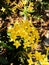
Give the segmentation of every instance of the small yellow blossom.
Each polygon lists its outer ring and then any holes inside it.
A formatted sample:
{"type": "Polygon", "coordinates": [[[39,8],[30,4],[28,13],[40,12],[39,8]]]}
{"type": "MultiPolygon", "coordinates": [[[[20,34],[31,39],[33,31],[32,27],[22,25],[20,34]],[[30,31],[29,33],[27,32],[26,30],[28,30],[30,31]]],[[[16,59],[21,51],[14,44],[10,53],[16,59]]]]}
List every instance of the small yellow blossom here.
{"type": "Polygon", "coordinates": [[[27,60],[29,64],[30,65],[34,64],[34,61],[33,63],[32,58],[31,58],[27,59],[27,60]]]}
{"type": "Polygon", "coordinates": [[[34,6],[34,3],[32,2],[30,2],[29,6],[34,6]]]}
{"type": "Polygon", "coordinates": [[[15,41],[13,45],[16,46],[17,49],[20,45],[21,46],[20,42],[19,41],[15,41]]]}
{"type": "Polygon", "coordinates": [[[14,42],[16,38],[16,34],[14,30],[13,33],[12,31],[10,37],[14,42]]]}
{"type": "Polygon", "coordinates": [[[34,54],[36,58],[36,60],[40,60],[40,62],[43,58],[44,60],[45,55],[41,55],[41,52],[35,51],[35,54],[34,54]]]}
{"type": "Polygon", "coordinates": [[[13,13],[16,13],[15,10],[16,12],[17,6],[15,6],[11,9],[13,13]]]}
{"type": "Polygon", "coordinates": [[[24,4],[24,6],[27,2],[27,0],[22,0],[22,4],[24,4]]]}
{"type": "Polygon", "coordinates": [[[29,6],[28,7],[28,11],[31,12],[32,12],[33,8],[34,10],[33,6],[34,6],[33,2],[30,2],[29,6]]]}
{"type": "Polygon", "coordinates": [[[2,7],[1,11],[5,12],[6,9],[3,7],[2,7]]]}
{"type": "Polygon", "coordinates": [[[36,65],[40,65],[36,62],[34,64],[36,65]]]}
{"type": "Polygon", "coordinates": [[[29,42],[25,42],[27,43],[24,43],[24,48],[30,47],[30,43],[29,42]]]}
{"type": "Polygon", "coordinates": [[[28,56],[30,59],[33,55],[31,51],[29,54],[28,52],[28,56]]]}
{"type": "Polygon", "coordinates": [[[49,63],[47,57],[45,57],[41,62],[42,65],[49,65],[49,63]]]}
{"type": "Polygon", "coordinates": [[[31,48],[32,50],[37,48],[39,46],[36,44],[31,44],[31,48]]]}
{"type": "Polygon", "coordinates": [[[28,10],[30,13],[33,9],[33,7],[29,6],[28,9],[28,10]]]}
{"type": "Polygon", "coordinates": [[[49,51],[49,47],[44,46],[47,51],[49,51]]]}

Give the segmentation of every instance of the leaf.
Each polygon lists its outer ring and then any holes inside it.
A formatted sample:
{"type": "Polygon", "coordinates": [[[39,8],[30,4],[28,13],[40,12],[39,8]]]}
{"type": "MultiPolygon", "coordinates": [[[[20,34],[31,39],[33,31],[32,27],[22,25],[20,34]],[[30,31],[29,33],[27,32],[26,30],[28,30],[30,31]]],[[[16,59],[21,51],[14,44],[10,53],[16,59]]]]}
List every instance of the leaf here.
{"type": "Polygon", "coordinates": [[[7,61],[6,57],[2,56],[0,56],[0,63],[2,64],[6,64],[4,65],[8,64],[8,59],[7,61]]]}
{"type": "Polygon", "coordinates": [[[3,42],[2,43],[1,41],[0,46],[7,47],[7,44],[3,42]]]}

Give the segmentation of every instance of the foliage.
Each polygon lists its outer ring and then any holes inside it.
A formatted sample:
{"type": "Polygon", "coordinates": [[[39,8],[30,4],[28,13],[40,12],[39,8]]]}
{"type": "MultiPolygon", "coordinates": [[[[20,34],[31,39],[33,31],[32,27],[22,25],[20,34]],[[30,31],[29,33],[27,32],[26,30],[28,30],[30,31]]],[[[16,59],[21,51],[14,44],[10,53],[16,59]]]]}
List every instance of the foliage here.
{"type": "Polygon", "coordinates": [[[45,13],[43,12],[47,9],[48,10],[49,9],[49,5],[48,1],[46,2],[42,0],[19,0],[21,1],[15,0],[14,1],[8,0],[2,1],[4,0],[2,0],[0,4],[0,13],[2,13],[0,16],[3,16],[3,14],[7,16],[8,15],[14,14],[17,13],[17,15],[19,11],[20,14],[18,15],[23,16],[21,15],[28,17],[30,17],[32,14],[33,18],[35,15],[38,19],[39,16],[39,18],[43,16],[45,13]]]}
{"type": "MultiPolygon", "coordinates": [[[[33,22],[32,20],[33,18],[37,19],[35,18],[39,19],[44,18],[42,17],[46,16],[46,14],[45,10],[49,10],[49,1],[43,0],[0,0],[0,17],[4,20],[2,26],[0,28],[0,64],[3,65],[13,65],[11,64],[16,65],[49,65],[49,47],[45,46],[42,44],[45,51],[45,53],[41,51],[38,51],[38,46],[40,43],[41,42],[39,33],[37,29],[38,28],[35,28],[32,22],[33,22]],[[14,20],[15,21],[11,20],[9,23],[8,21],[10,20],[6,20],[6,17],[11,16],[12,18],[12,15],[17,15],[17,19],[19,17],[23,19],[16,20],[18,19],[14,20]]],[[[1,23],[3,22],[1,21],[0,21],[1,23]]]]}

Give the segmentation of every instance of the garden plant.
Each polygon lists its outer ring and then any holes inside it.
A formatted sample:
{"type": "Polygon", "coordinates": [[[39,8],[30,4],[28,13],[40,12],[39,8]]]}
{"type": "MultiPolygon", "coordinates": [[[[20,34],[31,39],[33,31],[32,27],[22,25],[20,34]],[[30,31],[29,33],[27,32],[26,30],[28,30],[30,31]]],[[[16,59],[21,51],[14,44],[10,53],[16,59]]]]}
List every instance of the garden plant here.
{"type": "Polygon", "coordinates": [[[45,1],[47,0],[0,0],[0,65],[49,65],[49,0],[45,1]]]}

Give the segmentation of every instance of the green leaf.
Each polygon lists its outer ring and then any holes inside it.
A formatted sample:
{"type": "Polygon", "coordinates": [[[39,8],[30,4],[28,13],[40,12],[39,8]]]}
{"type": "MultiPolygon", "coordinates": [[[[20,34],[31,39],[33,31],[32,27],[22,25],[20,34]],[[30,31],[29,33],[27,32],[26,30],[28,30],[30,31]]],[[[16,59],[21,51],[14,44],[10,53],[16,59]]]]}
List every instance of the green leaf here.
{"type": "Polygon", "coordinates": [[[3,42],[2,43],[1,41],[0,46],[7,47],[7,44],[3,42]]]}
{"type": "Polygon", "coordinates": [[[6,64],[4,65],[8,64],[8,59],[7,61],[6,57],[2,56],[0,56],[0,63],[2,64],[6,64]]]}

